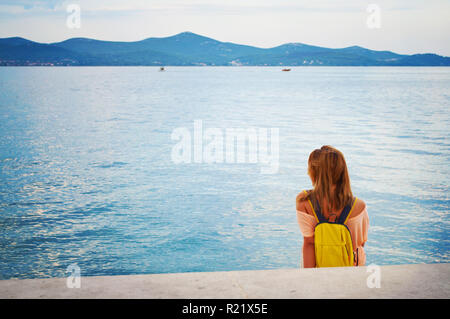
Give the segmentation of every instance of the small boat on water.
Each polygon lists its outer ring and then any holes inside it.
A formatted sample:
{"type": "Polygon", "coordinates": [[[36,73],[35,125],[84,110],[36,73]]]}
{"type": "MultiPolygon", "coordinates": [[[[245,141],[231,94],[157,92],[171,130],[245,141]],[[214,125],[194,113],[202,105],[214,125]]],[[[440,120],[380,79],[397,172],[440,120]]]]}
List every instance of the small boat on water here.
{"type": "Polygon", "coordinates": [[[292,70],[289,68],[284,68],[286,69],[282,69],[282,71],[287,72],[292,70]]]}

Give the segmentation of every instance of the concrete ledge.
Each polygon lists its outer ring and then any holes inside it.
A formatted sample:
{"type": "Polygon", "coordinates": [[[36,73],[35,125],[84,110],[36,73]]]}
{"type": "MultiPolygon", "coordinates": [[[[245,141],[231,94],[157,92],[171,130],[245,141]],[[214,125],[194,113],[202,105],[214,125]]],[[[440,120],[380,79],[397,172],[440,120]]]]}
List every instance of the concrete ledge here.
{"type": "Polygon", "coordinates": [[[81,288],[67,288],[66,278],[0,280],[0,298],[141,298],[183,298],[187,299],[218,298],[225,299],[248,298],[252,299],[285,298],[430,298],[450,298],[450,264],[417,264],[415,265],[380,266],[380,288],[369,288],[367,282],[374,274],[369,267],[328,268],[316,269],[291,269],[190,273],[116,276],[81,277],[81,288]]]}

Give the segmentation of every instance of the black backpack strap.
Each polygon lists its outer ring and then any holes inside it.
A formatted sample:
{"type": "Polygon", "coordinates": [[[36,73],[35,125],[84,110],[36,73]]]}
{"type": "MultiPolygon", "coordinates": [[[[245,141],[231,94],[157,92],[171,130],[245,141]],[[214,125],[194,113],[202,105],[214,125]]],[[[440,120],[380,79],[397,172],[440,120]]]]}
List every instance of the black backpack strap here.
{"type": "Polygon", "coordinates": [[[345,206],[338,219],[337,222],[341,224],[345,224],[349,217],[354,207],[357,200],[357,198],[355,197],[352,202],[352,203],[345,206]]]}

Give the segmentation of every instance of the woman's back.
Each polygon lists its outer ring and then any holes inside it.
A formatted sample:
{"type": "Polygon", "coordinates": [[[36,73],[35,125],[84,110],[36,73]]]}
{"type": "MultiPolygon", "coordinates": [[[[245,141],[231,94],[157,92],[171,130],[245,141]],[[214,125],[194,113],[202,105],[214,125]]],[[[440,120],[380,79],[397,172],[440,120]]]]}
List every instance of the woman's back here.
{"type": "MultiPolygon", "coordinates": [[[[364,201],[359,198],[358,198],[352,211],[350,218],[353,218],[363,213],[366,208],[366,205],[364,201]]],[[[310,204],[309,204],[308,200],[298,201],[297,199],[296,203],[297,209],[298,211],[302,211],[312,216],[314,216],[314,214],[310,204]]],[[[335,219],[339,218],[343,208],[330,212],[328,211],[327,207],[328,205],[322,203],[321,206],[321,212],[327,220],[334,215],[337,218],[335,219]]],[[[303,194],[301,193],[296,197],[298,198],[303,194]]]]}
{"type": "MultiPolygon", "coordinates": [[[[366,255],[365,257],[364,245],[367,239],[369,224],[369,219],[365,202],[358,198],[346,223],[351,235],[355,257],[355,266],[360,266],[365,265],[366,255]]],[[[308,200],[298,201],[296,201],[297,218],[300,229],[304,237],[304,242],[314,245],[314,232],[315,228],[318,223],[310,203],[308,200]]],[[[331,217],[331,221],[337,220],[342,212],[342,210],[340,210],[329,212],[325,209],[322,214],[327,220],[331,217]]],[[[326,207],[327,205],[321,205],[321,207],[326,207]]]]}
{"type": "MultiPolygon", "coordinates": [[[[330,146],[325,146],[312,152],[308,160],[308,173],[314,188],[308,192],[304,191],[297,196],[296,203],[297,216],[300,229],[304,237],[303,252],[304,267],[316,267],[315,248],[327,247],[330,238],[335,238],[331,244],[339,247],[343,243],[333,243],[338,241],[341,235],[331,236],[332,231],[340,229],[346,233],[345,243],[349,244],[350,237],[347,232],[350,232],[352,242],[343,253],[350,257],[352,248],[355,256],[355,265],[363,265],[365,261],[364,245],[367,240],[367,234],[369,222],[366,206],[363,200],[355,198],[352,193],[348,171],[344,156],[340,151],[330,146]],[[314,237],[315,228],[319,221],[323,222],[327,221],[331,222],[344,223],[348,229],[341,228],[337,225],[329,225],[322,223],[319,228],[321,234],[317,241],[317,247],[315,246],[314,237]],[[321,230],[331,231],[326,236],[321,230]],[[345,216],[339,219],[345,207],[345,216]],[[320,242],[325,238],[326,244],[320,242]]],[[[332,252],[328,249],[322,256],[322,249],[318,253],[317,259],[323,256],[331,256],[337,253],[338,249],[332,252]]],[[[352,263],[345,257],[347,266],[352,263]]],[[[317,266],[324,265],[320,262],[317,266]]]]}

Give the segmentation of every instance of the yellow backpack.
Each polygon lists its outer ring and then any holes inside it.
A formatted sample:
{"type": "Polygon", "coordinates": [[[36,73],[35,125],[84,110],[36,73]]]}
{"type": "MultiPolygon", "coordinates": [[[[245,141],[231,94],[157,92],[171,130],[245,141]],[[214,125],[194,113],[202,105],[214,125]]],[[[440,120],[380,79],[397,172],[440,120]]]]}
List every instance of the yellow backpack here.
{"type": "Polygon", "coordinates": [[[319,204],[315,201],[316,210],[309,199],[308,200],[318,223],[315,228],[314,236],[316,267],[339,267],[354,266],[354,254],[351,234],[346,224],[347,221],[355,205],[357,200],[356,196],[352,204],[345,206],[338,219],[333,222],[328,220],[322,215],[319,204]]]}

